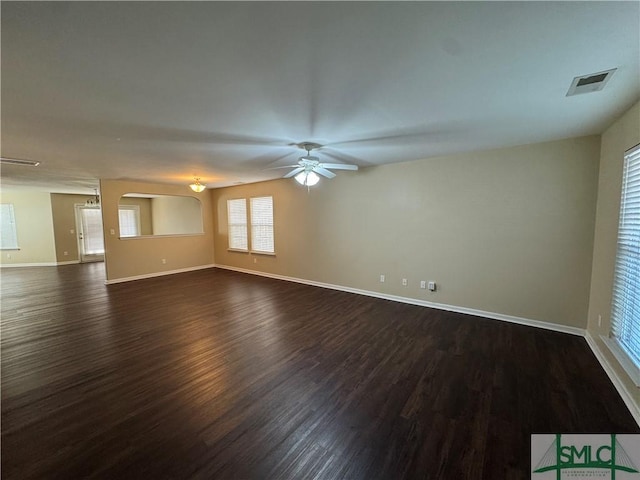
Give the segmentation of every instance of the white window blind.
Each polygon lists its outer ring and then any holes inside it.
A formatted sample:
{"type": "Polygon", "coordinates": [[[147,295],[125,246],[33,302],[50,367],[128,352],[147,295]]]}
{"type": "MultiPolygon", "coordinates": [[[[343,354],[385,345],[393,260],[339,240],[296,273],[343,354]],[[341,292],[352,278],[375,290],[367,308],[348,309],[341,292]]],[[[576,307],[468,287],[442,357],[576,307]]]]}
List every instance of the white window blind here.
{"type": "Polygon", "coordinates": [[[104,248],[102,224],[102,216],[99,208],[82,208],[82,227],[84,247],[84,253],[89,255],[104,254],[104,248]]]}
{"type": "Polygon", "coordinates": [[[612,335],[637,366],[640,366],[640,145],[625,154],[619,230],[618,235],[618,247],[616,259],[612,308],[612,335]]]}
{"type": "Polygon", "coordinates": [[[274,238],[273,215],[273,200],[271,196],[255,197],[250,199],[251,215],[251,247],[252,251],[260,253],[274,253],[274,238]]]}
{"type": "Polygon", "coordinates": [[[120,206],[118,211],[119,217],[119,221],[120,237],[134,237],[140,235],[140,228],[139,207],[135,204],[130,206],[120,206]]]}
{"type": "Polygon", "coordinates": [[[13,204],[0,204],[0,249],[18,249],[17,234],[13,204]]]}
{"type": "Polygon", "coordinates": [[[247,217],[246,199],[233,199],[227,201],[228,219],[228,234],[229,248],[239,250],[248,250],[247,217]]]}

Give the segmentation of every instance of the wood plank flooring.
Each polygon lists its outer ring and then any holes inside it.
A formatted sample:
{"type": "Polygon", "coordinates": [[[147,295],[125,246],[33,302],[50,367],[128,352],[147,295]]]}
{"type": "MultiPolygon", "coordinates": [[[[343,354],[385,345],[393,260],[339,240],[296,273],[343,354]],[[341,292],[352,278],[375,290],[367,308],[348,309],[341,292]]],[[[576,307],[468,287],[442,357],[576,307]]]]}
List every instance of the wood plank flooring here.
{"type": "Polygon", "coordinates": [[[530,433],[640,431],[583,338],[496,321],[215,269],[105,286],[102,263],[58,267],[2,269],[2,428],[2,479],[337,479],[530,479],[530,433]]]}

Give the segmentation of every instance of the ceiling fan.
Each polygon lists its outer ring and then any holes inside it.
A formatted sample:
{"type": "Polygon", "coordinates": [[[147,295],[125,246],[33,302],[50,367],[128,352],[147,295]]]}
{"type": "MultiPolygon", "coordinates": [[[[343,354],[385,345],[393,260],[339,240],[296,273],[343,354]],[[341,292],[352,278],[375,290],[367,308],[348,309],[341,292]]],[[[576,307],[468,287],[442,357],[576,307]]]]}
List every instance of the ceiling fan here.
{"type": "Polygon", "coordinates": [[[318,144],[309,142],[304,142],[297,145],[307,151],[306,155],[299,158],[298,163],[294,165],[288,165],[275,168],[293,168],[293,170],[287,173],[283,178],[289,178],[294,177],[297,182],[301,184],[309,187],[317,184],[320,179],[319,175],[329,178],[333,178],[337,175],[330,170],[350,170],[354,171],[358,170],[358,166],[351,164],[345,164],[327,163],[321,162],[319,157],[311,156],[311,151],[322,146],[318,144]]]}

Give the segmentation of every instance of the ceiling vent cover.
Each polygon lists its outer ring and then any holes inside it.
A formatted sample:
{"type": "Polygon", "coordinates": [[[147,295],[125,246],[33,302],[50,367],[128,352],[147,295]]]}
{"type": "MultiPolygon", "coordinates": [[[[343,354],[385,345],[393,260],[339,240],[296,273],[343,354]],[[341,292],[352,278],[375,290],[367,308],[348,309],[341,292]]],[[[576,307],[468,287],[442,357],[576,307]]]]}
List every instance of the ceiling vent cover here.
{"type": "Polygon", "coordinates": [[[599,91],[603,89],[615,71],[617,70],[615,68],[610,70],[600,72],[581,76],[574,78],[568,91],[566,96],[571,96],[585,93],[589,93],[599,91]]]}
{"type": "Polygon", "coordinates": [[[40,165],[40,161],[35,161],[18,159],[2,157],[0,157],[0,164],[4,165],[8,165],[31,166],[36,166],[40,165]]]}

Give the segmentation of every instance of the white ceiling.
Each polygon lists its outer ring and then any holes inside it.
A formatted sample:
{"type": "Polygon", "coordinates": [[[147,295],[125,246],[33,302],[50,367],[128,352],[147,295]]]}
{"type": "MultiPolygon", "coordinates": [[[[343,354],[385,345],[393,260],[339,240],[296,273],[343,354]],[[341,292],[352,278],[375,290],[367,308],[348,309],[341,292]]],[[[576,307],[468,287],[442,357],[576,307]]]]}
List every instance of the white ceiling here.
{"type": "Polygon", "coordinates": [[[42,161],[38,168],[4,166],[1,173],[3,186],[29,185],[55,191],[91,192],[99,178],[128,179],[186,185],[196,175],[210,187],[277,178],[288,171],[267,168],[291,163],[304,153],[293,144],[309,140],[326,146],[317,153],[324,161],[377,165],[458,152],[530,143],[598,133],[640,97],[640,3],[636,2],[172,2],[2,2],[1,86],[2,156],[42,161]],[[618,68],[603,92],[565,97],[574,76],[618,68]]]}

